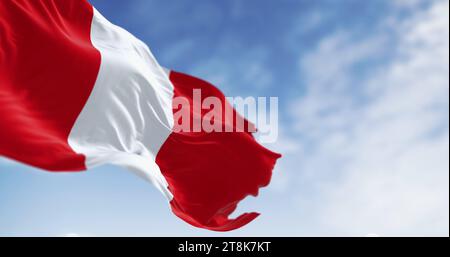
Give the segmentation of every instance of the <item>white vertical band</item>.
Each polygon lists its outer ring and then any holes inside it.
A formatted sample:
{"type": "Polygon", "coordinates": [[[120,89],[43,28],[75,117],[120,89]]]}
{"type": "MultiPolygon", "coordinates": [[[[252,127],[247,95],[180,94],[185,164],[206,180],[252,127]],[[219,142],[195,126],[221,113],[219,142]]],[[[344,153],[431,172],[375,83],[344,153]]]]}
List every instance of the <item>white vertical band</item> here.
{"type": "Polygon", "coordinates": [[[71,131],[68,141],[74,152],[86,155],[86,166],[90,168],[104,164],[114,164],[126,167],[142,177],[150,181],[171,201],[172,196],[167,187],[167,182],[154,161],[160,148],[170,134],[174,125],[172,110],[173,87],[166,73],[156,60],[147,46],[124,29],[114,25],[104,18],[95,8],[91,31],[91,39],[94,46],[101,53],[101,63],[96,83],[88,100],[71,131]]]}

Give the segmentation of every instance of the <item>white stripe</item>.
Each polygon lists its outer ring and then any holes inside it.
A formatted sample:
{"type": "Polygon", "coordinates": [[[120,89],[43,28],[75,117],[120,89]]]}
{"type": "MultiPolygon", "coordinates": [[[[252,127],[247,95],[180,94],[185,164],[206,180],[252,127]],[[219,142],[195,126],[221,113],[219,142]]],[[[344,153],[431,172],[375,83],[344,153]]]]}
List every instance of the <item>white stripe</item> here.
{"type": "Polygon", "coordinates": [[[167,74],[157,62],[147,46],[124,29],[112,24],[94,9],[94,14],[91,31],[91,39],[94,46],[101,54],[101,64],[96,83],[88,100],[71,131],[68,141],[74,152],[86,155],[86,166],[90,168],[104,164],[114,164],[126,167],[142,177],[150,181],[171,201],[172,196],[167,187],[167,182],[154,161],[160,148],[171,132],[174,123],[172,111],[173,86],[169,80],[167,74]]]}

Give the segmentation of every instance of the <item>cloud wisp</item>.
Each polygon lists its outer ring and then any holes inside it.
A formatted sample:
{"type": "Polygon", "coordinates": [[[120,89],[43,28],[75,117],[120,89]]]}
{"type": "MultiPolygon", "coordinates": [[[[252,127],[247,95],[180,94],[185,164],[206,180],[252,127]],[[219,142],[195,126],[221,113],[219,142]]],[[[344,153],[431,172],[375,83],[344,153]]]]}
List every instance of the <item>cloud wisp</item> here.
{"type": "Polygon", "coordinates": [[[389,24],[380,24],[380,33],[360,38],[353,36],[352,31],[338,31],[323,39],[316,49],[301,60],[300,67],[307,89],[304,96],[294,101],[292,105],[295,133],[302,138],[302,147],[309,149],[301,154],[301,165],[296,168],[301,173],[302,184],[310,184],[310,198],[300,196],[299,208],[312,214],[307,217],[315,221],[313,226],[322,227],[322,232],[335,235],[361,235],[372,233],[383,235],[448,235],[449,199],[449,132],[448,128],[449,80],[448,1],[437,1],[429,9],[419,11],[405,19],[392,19],[389,24]],[[364,62],[377,63],[375,57],[388,51],[393,53],[388,60],[365,69],[364,62]]]}

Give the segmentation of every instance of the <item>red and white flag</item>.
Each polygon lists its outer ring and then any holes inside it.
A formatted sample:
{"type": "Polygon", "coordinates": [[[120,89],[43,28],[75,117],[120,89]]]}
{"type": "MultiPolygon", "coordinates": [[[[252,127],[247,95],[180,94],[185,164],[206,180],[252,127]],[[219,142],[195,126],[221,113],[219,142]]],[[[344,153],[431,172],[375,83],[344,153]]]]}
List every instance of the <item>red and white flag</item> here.
{"type": "MultiPolygon", "coordinates": [[[[176,215],[194,226],[219,231],[227,231],[241,227],[254,219],[258,213],[245,213],[234,219],[227,217],[235,210],[237,203],[248,195],[256,195],[259,188],[269,183],[274,165],[280,155],[266,149],[257,143],[250,132],[184,131],[174,129],[179,118],[174,114],[181,107],[172,100],[179,96],[188,99],[189,103],[213,96],[220,99],[224,108],[209,119],[222,127],[233,128],[235,123],[224,110],[230,107],[222,93],[209,83],[184,74],[163,69],[144,43],[123,29],[110,23],[85,0],[43,0],[39,1],[19,0],[0,1],[0,155],[48,171],[84,171],[103,164],[113,164],[125,167],[151,182],[168,198],[171,208],[176,215]],[[200,99],[193,98],[193,90],[201,90],[200,99]]],[[[193,124],[211,114],[202,109],[191,108],[181,114],[193,124]]],[[[240,119],[250,128],[249,123],[232,109],[231,114],[236,120],[240,119]]]]}

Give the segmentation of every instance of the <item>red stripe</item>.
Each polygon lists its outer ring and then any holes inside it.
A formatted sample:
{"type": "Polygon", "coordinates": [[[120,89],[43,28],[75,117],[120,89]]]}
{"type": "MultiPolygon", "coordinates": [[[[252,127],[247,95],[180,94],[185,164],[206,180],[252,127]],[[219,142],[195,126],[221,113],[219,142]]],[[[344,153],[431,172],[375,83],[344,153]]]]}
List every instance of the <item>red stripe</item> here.
{"type": "Polygon", "coordinates": [[[69,147],[67,139],[71,129],[88,98],[94,85],[100,65],[100,54],[93,46],[90,39],[91,23],[93,16],[93,7],[86,1],[54,1],[50,0],[32,1],[27,0],[13,1],[0,1],[0,154],[5,156],[43,169],[72,171],[85,169],[84,156],[77,154],[69,147]]]}
{"type": "MultiPolygon", "coordinates": [[[[171,206],[174,213],[187,222],[195,226],[218,231],[226,231],[238,228],[248,223],[259,215],[255,213],[245,213],[234,220],[227,217],[236,209],[237,203],[248,195],[257,195],[259,188],[267,185],[270,181],[273,167],[280,155],[270,151],[258,144],[250,133],[240,132],[215,132],[211,133],[201,132],[182,132],[178,133],[172,132],[158,153],[156,161],[169,184],[169,188],[174,195],[171,206]]],[[[170,78],[175,88],[175,97],[182,96],[188,98],[192,102],[192,93],[194,89],[201,89],[202,99],[211,96],[220,97],[222,104],[226,103],[224,95],[212,85],[206,82],[190,76],[171,71],[170,78]]],[[[191,120],[202,118],[206,112],[196,113],[193,109],[189,109],[191,120]]],[[[222,119],[223,126],[235,126],[226,118],[222,119]]],[[[179,110],[174,105],[174,113],[179,110]]]]}

